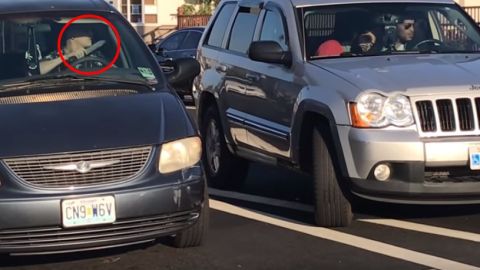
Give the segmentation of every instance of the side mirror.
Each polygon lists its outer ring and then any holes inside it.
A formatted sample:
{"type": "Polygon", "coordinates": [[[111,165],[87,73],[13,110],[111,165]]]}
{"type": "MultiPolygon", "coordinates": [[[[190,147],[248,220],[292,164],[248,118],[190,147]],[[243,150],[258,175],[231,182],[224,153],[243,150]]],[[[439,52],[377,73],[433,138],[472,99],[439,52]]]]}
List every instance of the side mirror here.
{"type": "Polygon", "coordinates": [[[180,58],[182,59],[177,59],[173,61],[173,71],[167,75],[168,81],[172,86],[180,86],[185,84],[192,80],[200,74],[200,65],[198,61],[192,58],[180,58]]]}
{"type": "Polygon", "coordinates": [[[282,64],[289,67],[292,65],[292,56],[290,51],[284,51],[282,47],[277,42],[273,41],[256,41],[251,43],[249,50],[249,58],[255,61],[278,64],[282,64]]]}

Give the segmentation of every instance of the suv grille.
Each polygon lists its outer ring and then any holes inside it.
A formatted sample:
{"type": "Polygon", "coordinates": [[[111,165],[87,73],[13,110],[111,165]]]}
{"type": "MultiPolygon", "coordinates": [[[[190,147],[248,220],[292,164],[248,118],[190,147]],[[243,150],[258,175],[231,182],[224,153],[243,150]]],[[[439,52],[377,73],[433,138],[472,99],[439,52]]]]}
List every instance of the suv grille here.
{"type": "Polygon", "coordinates": [[[4,161],[7,166],[15,175],[33,186],[44,188],[60,188],[90,186],[110,184],[126,180],[135,176],[141,172],[146,165],[152,151],[152,147],[141,147],[137,148],[70,153],[21,158],[5,159],[4,161]]]}
{"type": "Polygon", "coordinates": [[[412,102],[415,104],[415,116],[417,120],[419,131],[421,137],[463,136],[480,135],[480,130],[478,122],[480,105],[480,98],[478,97],[467,98],[463,97],[443,97],[435,99],[429,100],[424,100],[420,98],[412,98],[412,102]]]}

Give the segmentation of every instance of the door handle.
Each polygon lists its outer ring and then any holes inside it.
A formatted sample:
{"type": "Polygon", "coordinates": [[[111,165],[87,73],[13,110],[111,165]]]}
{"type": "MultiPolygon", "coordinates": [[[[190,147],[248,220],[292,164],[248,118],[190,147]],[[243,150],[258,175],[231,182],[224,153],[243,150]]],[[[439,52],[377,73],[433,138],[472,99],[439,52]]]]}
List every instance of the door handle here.
{"type": "Polygon", "coordinates": [[[260,80],[260,76],[258,74],[248,73],[246,75],[247,80],[254,82],[258,81],[260,80]]]}
{"type": "Polygon", "coordinates": [[[216,68],[217,71],[221,72],[225,72],[227,71],[227,67],[224,65],[218,65],[216,68]]]}

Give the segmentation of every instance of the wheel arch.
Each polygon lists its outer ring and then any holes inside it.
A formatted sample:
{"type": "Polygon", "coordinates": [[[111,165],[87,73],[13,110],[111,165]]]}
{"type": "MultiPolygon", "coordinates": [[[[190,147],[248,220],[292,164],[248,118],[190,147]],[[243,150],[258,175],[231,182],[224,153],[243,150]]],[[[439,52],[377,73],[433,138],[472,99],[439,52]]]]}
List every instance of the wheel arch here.
{"type": "Polygon", "coordinates": [[[305,100],[299,105],[294,119],[294,123],[292,127],[292,134],[291,138],[292,160],[304,170],[311,173],[312,157],[312,148],[310,144],[312,139],[313,129],[316,128],[320,128],[324,136],[330,141],[334,157],[332,157],[343,179],[348,178],[348,172],[343,150],[335,118],[329,106],[321,102],[314,100],[305,100]]]}

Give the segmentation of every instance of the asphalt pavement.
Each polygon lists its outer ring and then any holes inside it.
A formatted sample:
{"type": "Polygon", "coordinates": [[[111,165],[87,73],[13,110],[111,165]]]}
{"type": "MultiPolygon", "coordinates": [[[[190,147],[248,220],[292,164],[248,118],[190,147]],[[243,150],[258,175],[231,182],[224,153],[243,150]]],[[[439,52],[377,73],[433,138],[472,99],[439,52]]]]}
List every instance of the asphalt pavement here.
{"type": "Polygon", "coordinates": [[[311,181],[308,176],[282,169],[258,164],[252,164],[246,184],[238,190],[228,191],[210,189],[211,221],[208,240],[202,248],[176,249],[169,246],[169,239],[162,239],[152,243],[116,249],[59,255],[22,257],[0,257],[0,267],[7,269],[273,269],[405,269],[480,270],[480,206],[412,206],[364,202],[354,209],[356,219],[349,228],[329,229],[313,226],[310,185],[311,181]]]}

